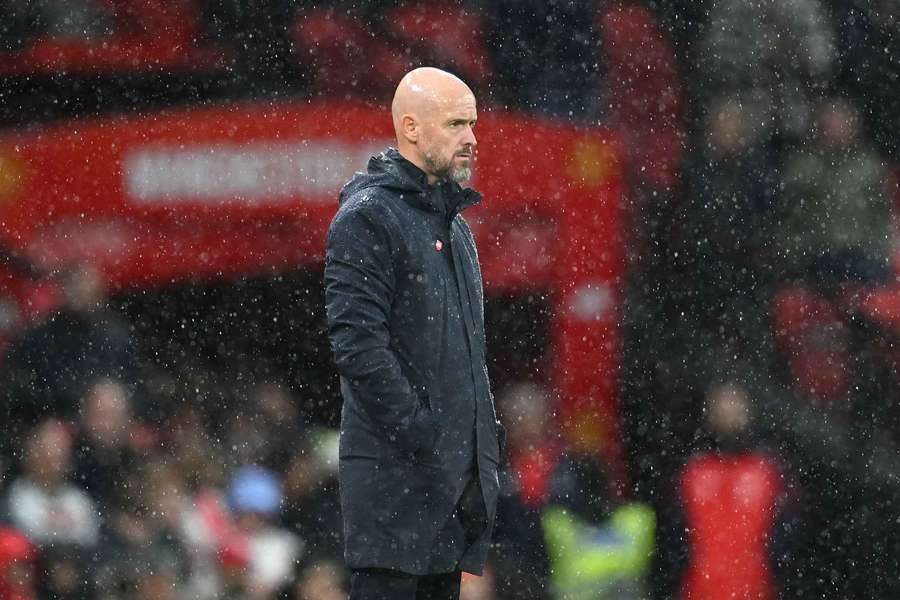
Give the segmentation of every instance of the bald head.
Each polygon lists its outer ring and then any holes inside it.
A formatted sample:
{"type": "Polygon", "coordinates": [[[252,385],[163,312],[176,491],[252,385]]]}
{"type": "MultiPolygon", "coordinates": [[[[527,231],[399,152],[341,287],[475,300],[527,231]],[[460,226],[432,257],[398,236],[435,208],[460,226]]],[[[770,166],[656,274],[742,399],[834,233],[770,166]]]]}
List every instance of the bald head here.
{"type": "Polygon", "coordinates": [[[402,119],[404,115],[425,115],[431,113],[458,98],[464,96],[470,96],[474,103],[474,95],[468,86],[459,78],[445,71],[430,67],[422,67],[409,72],[401,80],[395,92],[392,104],[392,114],[395,130],[400,138],[402,127],[402,119]]]}
{"type": "Polygon", "coordinates": [[[458,181],[469,179],[476,141],[472,130],[477,119],[475,98],[470,88],[459,78],[449,73],[435,68],[423,67],[407,73],[400,82],[395,92],[392,104],[392,117],[397,140],[398,149],[402,155],[425,172],[430,182],[449,177],[458,181]]]}

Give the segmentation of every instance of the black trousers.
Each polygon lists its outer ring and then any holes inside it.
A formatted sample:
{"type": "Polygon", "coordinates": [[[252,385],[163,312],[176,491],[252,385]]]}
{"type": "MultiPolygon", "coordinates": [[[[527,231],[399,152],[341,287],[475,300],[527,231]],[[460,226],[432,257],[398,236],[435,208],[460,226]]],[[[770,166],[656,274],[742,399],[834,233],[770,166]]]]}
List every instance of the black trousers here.
{"type": "Polygon", "coordinates": [[[457,571],[449,573],[417,576],[385,569],[370,568],[372,569],[356,569],[352,571],[350,580],[351,586],[349,600],[458,600],[460,592],[461,572],[457,571]]]}

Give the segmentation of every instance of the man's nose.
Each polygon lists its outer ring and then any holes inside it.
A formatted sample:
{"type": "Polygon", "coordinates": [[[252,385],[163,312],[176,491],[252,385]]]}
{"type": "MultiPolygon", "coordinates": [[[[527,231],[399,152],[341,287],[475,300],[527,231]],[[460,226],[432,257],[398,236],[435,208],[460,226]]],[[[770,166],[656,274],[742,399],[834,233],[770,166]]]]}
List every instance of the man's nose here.
{"type": "Polygon", "coordinates": [[[465,140],[464,138],[464,143],[470,145],[474,149],[477,145],[477,141],[474,132],[473,128],[471,126],[467,126],[465,140]]]}

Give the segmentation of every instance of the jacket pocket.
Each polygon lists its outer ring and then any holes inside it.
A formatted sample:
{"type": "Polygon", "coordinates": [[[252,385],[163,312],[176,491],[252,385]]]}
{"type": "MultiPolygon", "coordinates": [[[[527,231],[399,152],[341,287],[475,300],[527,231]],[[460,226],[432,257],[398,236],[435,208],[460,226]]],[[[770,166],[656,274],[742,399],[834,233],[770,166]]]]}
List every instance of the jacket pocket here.
{"type": "Polygon", "coordinates": [[[498,465],[504,465],[506,454],[506,429],[498,420],[495,423],[497,441],[498,443],[498,465]]]}
{"type": "Polygon", "coordinates": [[[401,451],[403,455],[411,459],[433,449],[436,432],[436,422],[430,407],[430,403],[427,395],[418,395],[418,401],[415,412],[401,437],[401,451]]]}

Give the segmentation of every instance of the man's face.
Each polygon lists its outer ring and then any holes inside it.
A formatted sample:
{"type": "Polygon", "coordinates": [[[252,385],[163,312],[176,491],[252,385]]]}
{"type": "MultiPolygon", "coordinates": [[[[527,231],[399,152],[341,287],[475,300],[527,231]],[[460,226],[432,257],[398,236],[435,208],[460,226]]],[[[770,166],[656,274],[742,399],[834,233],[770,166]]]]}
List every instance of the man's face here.
{"type": "Polygon", "coordinates": [[[444,99],[437,103],[434,109],[422,119],[420,139],[422,158],[430,175],[439,179],[448,178],[458,182],[467,181],[471,176],[473,159],[477,142],[473,131],[477,118],[475,98],[469,93],[452,98],[444,99]]]}
{"type": "Polygon", "coordinates": [[[70,465],[71,456],[69,439],[61,425],[47,422],[38,426],[34,433],[34,437],[29,439],[26,450],[26,470],[33,479],[45,485],[51,486],[63,481],[70,465]]]}

